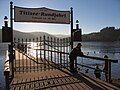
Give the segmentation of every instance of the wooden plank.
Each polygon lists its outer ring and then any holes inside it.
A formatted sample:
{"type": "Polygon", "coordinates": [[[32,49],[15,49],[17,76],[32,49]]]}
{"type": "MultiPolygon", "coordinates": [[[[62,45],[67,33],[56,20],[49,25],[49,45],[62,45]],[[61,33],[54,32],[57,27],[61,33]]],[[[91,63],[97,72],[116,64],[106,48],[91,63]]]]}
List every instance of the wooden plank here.
{"type": "MultiPolygon", "coordinates": [[[[76,75],[77,74],[71,74],[68,70],[64,69],[63,70],[57,69],[39,71],[35,72],[34,70],[32,71],[31,69],[31,72],[27,72],[27,69],[26,71],[24,67],[25,72],[24,73],[22,72],[16,73],[18,72],[16,72],[12,82],[11,82],[10,86],[10,90],[32,90],[36,89],[37,90],[41,89],[52,90],[50,89],[55,90],[93,90],[92,86],[90,86],[86,83],[85,82],[84,80],[88,80],[90,84],[91,82],[93,86],[94,84],[95,86],[93,87],[100,88],[98,87],[105,89],[105,88],[113,90],[111,89],[115,88],[116,90],[120,90],[118,89],[117,89],[110,84],[105,84],[103,80],[102,82],[101,79],[98,84],[98,80],[92,80],[89,78],[85,76],[83,76],[85,75],[81,76],[78,75],[82,75],[82,74],[77,75],[77,78],[76,75]],[[80,79],[79,77],[84,77],[80,79]]],[[[20,63],[20,67],[22,67],[22,65],[21,61],[23,61],[22,59],[26,58],[24,54],[22,57],[20,56],[20,59],[18,58],[19,56],[19,55],[18,56],[18,57],[17,57],[16,56],[16,60],[20,61],[17,63],[20,63]]],[[[28,64],[26,64],[26,60],[25,59],[24,66],[25,66],[29,68],[30,66],[30,62],[27,61],[28,64]]],[[[31,66],[36,66],[38,65],[34,63],[35,62],[31,60],[31,66]]],[[[16,55],[17,54],[20,54],[22,55],[23,54],[16,51],[16,55]]],[[[16,67],[19,67],[19,64],[17,64],[16,67]]],[[[41,66],[43,67],[42,63],[41,66]]],[[[28,60],[30,59],[29,57],[28,60]]],[[[41,62],[43,61],[38,61],[41,62]]],[[[46,65],[48,64],[44,64],[46,65]]],[[[47,67],[49,66],[45,66],[47,67]]],[[[33,67],[35,68],[37,67],[33,67]]]]}

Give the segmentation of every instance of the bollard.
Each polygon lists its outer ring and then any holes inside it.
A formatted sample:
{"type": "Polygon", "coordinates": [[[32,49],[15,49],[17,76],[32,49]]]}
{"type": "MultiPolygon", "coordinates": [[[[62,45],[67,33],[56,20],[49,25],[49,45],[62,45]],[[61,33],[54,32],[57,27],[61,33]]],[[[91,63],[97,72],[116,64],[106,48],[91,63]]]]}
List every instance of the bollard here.
{"type": "Polygon", "coordinates": [[[6,90],[9,90],[9,86],[10,78],[9,80],[10,71],[4,71],[5,81],[6,86],[6,90]]]}

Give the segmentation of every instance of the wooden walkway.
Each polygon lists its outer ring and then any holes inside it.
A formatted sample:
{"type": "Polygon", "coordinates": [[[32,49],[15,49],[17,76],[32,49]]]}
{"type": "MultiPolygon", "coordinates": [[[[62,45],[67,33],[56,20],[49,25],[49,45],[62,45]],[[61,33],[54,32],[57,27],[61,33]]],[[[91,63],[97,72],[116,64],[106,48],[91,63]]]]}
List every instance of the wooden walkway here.
{"type": "MultiPolygon", "coordinates": [[[[23,69],[22,67],[26,65],[25,61],[24,64],[22,61],[24,61],[29,57],[27,57],[21,53],[20,54],[17,50],[16,53],[16,59],[15,63],[16,63],[14,77],[10,85],[10,90],[120,90],[120,89],[114,86],[103,81],[97,79],[91,78],[81,73],[73,73],[75,74],[70,73],[67,69],[61,69],[50,66],[48,64],[44,64],[44,62],[43,61],[39,59],[39,63],[42,63],[40,64],[39,65],[41,70],[36,69],[33,66],[34,70],[29,70],[29,68],[32,68],[32,64],[34,64],[34,66],[38,65],[32,62],[36,62],[33,60],[30,62],[31,66],[27,63],[26,70],[22,71],[23,69]],[[46,69],[43,68],[46,67],[50,67],[54,68],[49,70],[48,68],[46,69]],[[23,58],[24,56],[24,60],[23,58]]],[[[28,63],[28,61],[26,62],[28,63]]]]}

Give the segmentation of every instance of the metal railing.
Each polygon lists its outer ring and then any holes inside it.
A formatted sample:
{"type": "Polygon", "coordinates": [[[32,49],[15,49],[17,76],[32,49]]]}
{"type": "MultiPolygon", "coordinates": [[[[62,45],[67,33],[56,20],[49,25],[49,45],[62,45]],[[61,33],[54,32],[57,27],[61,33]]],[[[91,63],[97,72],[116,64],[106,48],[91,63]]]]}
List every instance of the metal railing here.
{"type": "Polygon", "coordinates": [[[17,57],[15,60],[14,65],[16,72],[23,72],[40,71],[42,67],[43,70],[49,69],[53,69],[50,64],[55,64],[59,66],[61,67],[59,68],[65,67],[69,67],[69,60],[70,44],[70,38],[55,38],[43,36],[44,37],[41,37],[34,39],[35,38],[31,39],[14,39],[14,48],[16,49],[17,57]]]}
{"type": "MultiPolygon", "coordinates": [[[[14,48],[15,50],[13,56],[14,54],[14,60],[12,61],[14,65],[10,65],[12,64],[8,57],[7,59],[6,57],[7,62],[6,60],[5,64],[5,68],[4,72],[6,81],[6,89],[9,90],[10,79],[12,79],[11,76],[13,76],[11,72],[12,71],[14,71],[14,73],[18,73],[33,72],[58,69],[58,68],[63,69],[65,68],[69,70],[70,63],[69,58],[69,53],[71,49],[70,44],[70,38],[62,38],[64,39],[59,38],[55,38],[43,36],[43,37],[36,38],[30,39],[14,39],[14,48]],[[12,69],[11,66],[14,66],[14,70],[10,70],[12,69]]],[[[111,62],[113,63],[117,63],[118,61],[119,60],[115,60],[107,58],[96,57],[83,55],[81,58],[84,59],[94,60],[106,62],[108,63],[108,70],[100,70],[100,72],[102,72],[107,73],[108,77],[107,83],[111,81],[111,62]]],[[[79,73],[80,69],[80,65],[81,67],[85,67],[89,69],[96,70],[96,68],[88,65],[82,64],[78,62],[76,62],[75,65],[79,73]]],[[[8,52],[7,57],[9,56],[10,57],[9,53],[8,52]]]]}
{"type": "Polygon", "coordinates": [[[43,37],[36,38],[30,39],[15,39],[14,37],[14,51],[11,57],[11,48],[9,44],[9,47],[7,55],[7,61],[5,63],[5,70],[4,70],[6,85],[6,90],[9,90],[9,87],[10,83],[14,77],[14,75],[11,75],[17,73],[34,72],[49,70],[51,70],[55,69],[59,67],[60,68],[69,67],[68,63],[69,61],[68,53],[70,50],[70,38],[55,38],[43,36],[43,37]],[[12,57],[13,59],[14,60],[9,59],[12,57]],[[15,68],[12,68],[13,67],[15,68]]]}
{"type": "MultiPolygon", "coordinates": [[[[89,62],[93,61],[97,60],[95,61],[100,61],[104,63],[101,63],[105,65],[103,65],[102,66],[105,66],[102,68],[104,69],[101,69],[99,68],[99,72],[100,74],[103,73],[105,74],[106,82],[109,82],[110,84],[111,80],[111,63],[118,63],[118,60],[116,60],[108,58],[104,58],[92,56],[88,56],[85,55],[81,56],[81,59],[84,60],[85,59],[86,61],[86,58],[89,62]],[[105,64],[106,62],[107,64],[106,66],[105,64]]],[[[85,70],[85,73],[88,73],[88,70],[91,69],[95,71],[96,70],[98,69],[95,67],[93,67],[88,64],[82,63],[78,63],[78,61],[76,66],[77,66],[78,73],[82,67],[88,68],[85,70]]],[[[98,67],[102,64],[97,63],[95,64],[94,65],[94,66],[98,66],[98,67]]]]}

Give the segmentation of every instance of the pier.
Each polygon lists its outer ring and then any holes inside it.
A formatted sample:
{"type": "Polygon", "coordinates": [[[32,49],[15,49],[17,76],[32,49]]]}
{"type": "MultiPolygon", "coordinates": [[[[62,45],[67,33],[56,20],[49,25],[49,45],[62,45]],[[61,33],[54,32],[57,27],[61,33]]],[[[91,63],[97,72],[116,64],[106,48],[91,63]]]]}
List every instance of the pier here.
{"type": "MultiPolygon", "coordinates": [[[[72,49],[73,49],[74,45],[74,41],[81,42],[82,30],[79,26],[79,22],[80,21],[76,20],[76,29],[73,29],[73,10],[72,6],[70,11],[65,11],[55,10],[47,8],[25,8],[14,6],[14,9],[13,6],[13,2],[10,2],[10,27],[8,27],[7,15],[4,19],[5,27],[3,26],[2,30],[3,32],[3,42],[7,42],[11,43],[8,47],[7,57],[6,57],[4,73],[5,78],[6,90],[119,90],[120,88],[117,87],[111,84],[111,63],[116,63],[119,61],[117,60],[113,60],[108,58],[104,58],[91,56],[84,55],[80,57],[81,60],[98,61],[102,61],[103,63],[107,63],[106,65],[107,69],[103,70],[101,68],[98,72],[106,74],[107,80],[103,80],[99,78],[92,77],[86,74],[81,71],[81,67],[85,67],[88,69],[96,70],[97,68],[86,65],[83,63],[78,62],[78,60],[75,60],[75,64],[74,64],[76,72],[70,72],[70,65],[69,54],[72,49]],[[64,38],[60,38],[47,36],[37,36],[34,38],[28,38],[24,37],[20,38],[14,38],[13,31],[13,8],[14,10],[14,22],[32,22],[47,23],[66,24],[70,24],[71,28],[71,37],[64,38]],[[30,15],[27,13],[23,15],[22,11],[21,13],[21,10],[25,10],[25,12],[27,12],[32,11],[30,15]],[[45,15],[47,16],[45,17],[44,17],[43,13],[49,13],[45,15]],[[54,14],[58,16],[56,17],[52,17],[55,15],[51,15],[54,14]],[[38,17],[34,17],[35,14],[38,17]],[[32,13],[35,12],[34,14],[32,13]]],[[[86,73],[90,73],[87,71],[86,69],[86,73]]]]}
{"type": "MultiPolygon", "coordinates": [[[[75,65],[78,72],[74,73],[71,73],[69,67],[69,62],[70,42],[70,38],[63,38],[63,39],[48,37],[44,36],[34,39],[14,39],[13,58],[13,60],[10,59],[11,55],[11,51],[10,47],[12,46],[9,46],[8,55],[6,59],[4,72],[6,83],[6,90],[119,90],[119,88],[110,84],[111,77],[109,77],[109,78],[108,82],[91,77],[83,73],[79,70],[80,68],[79,66],[85,67],[91,69],[96,69],[86,65],[81,65],[80,63],[76,62],[75,65]]],[[[110,63],[116,63],[119,61],[115,60],[108,59],[97,57],[88,56],[84,55],[84,56],[80,58],[84,58],[92,60],[100,60],[104,62],[107,60],[110,63]]],[[[110,70],[109,71],[109,76],[112,75],[111,74],[110,70]]],[[[101,70],[101,72],[108,72],[108,71],[105,71],[101,70]]],[[[111,69],[111,66],[108,68],[111,69]]]]}

